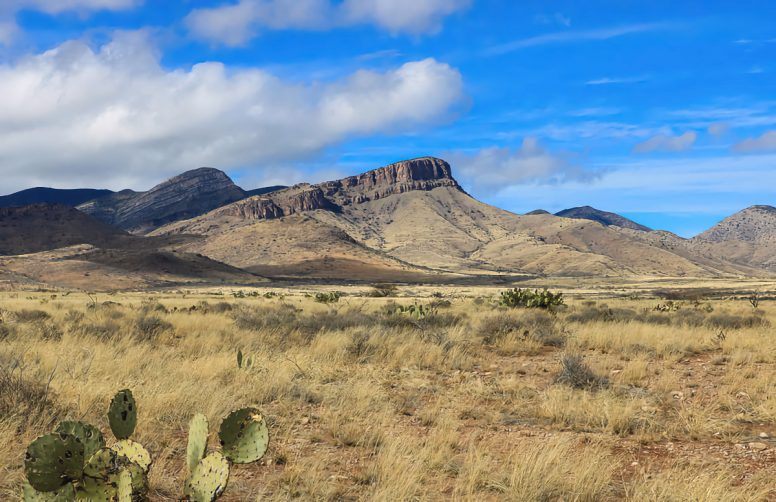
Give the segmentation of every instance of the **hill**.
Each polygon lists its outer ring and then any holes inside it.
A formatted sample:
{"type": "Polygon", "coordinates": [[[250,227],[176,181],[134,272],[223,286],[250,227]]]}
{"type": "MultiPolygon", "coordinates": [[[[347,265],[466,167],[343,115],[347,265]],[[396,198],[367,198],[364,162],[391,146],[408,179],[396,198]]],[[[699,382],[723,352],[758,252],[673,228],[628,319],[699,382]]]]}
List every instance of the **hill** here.
{"type": "Polygon", "coordinates": [[[592,220],[608,226],[613,226],[648,232],[653,230],[615,213],[603,211],[589,206],[583,206],[562,210],[554,215],[566,218],[592,220]]]}
{"type": "Polygon", "coordinates": [[[75,207],[85,202],[114,194],[111,190],[91,189],[59,189],[43,187],[37,187],[24,190],[8,195],[0,196],[0,208],[11,207],[18,207],[36,204],[57,204],[75,207]]]}
{"type": "Polygon", "coordinates": [[[776,208],[764,205],[757,205],[745,209],[725,219],[713,227],[690,240],[692,247],[699,252],[716,255],[730,261],[764,268],[776,272],[776,208]]]}
{"type": "Polygon", "coordinates": [[[246,192],[232,182],[226,174],[216,169],[208,168],[198,168],[165,181],[146,192],[125,191],[79,205],[78,209],[116,227],[138,234],[144,234],[157,227],[173,221],[194,217],[221,206],[246,197],[246,192]]]}

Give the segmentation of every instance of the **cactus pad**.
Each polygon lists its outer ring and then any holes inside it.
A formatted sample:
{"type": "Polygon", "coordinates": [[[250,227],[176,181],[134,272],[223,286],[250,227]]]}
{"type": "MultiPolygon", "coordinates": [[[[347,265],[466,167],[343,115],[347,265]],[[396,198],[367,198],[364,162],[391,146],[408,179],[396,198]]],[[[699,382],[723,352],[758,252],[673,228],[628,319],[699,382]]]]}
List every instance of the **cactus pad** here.
{"type": "Polygon", "coordinates": [[[47,492],[41,492],[32,487],[28,482],[24,484],[22,494],[22,500],[25,502],[72,502],[75,498],[74,484],[68,483],[55,491],[47,492]]]}
{"type": "Polygon", "coordinates": [[[53,433],[38,438],[29,445],[25,458],[25,470],[29,484],[38,491],[47,492],[57,490],[71,480],[80,478],[82,474],[84,465],[84,446],[78,438],[72,435],[63,433],[53,433]]]}
{"type": "Polygon", "coordinates": [[[133,502],[133,483],[132,485],[133,477],[129,470],[123,470],[118,474],[117,487],[117,496],[118,502],[133,502]]]}
{"type": "Polygon", "coordinates": [[[202,414],[196,414],[189,423],[189,433],[187,451],[187,464],[191,474],[205,455],[207,447],[208,435],[208,422],[206,417],[202,414]]]}
{"type": "Polygon", "coordinates": [[[254,462],[262,457],[267,449],[269,440],[268,429],[266,424],[258,409],[254,408],[245,408],[233,412],[223,420],[219,432],[219,437],[225,455],[230,461],[241,464],[254,462]]]}
{"type": "Polygon", "coordinates": [[[109,423],[112,431],[115,437],[120,440],[129,438],[134,431],[137,420],[137,412],[136,403],[130,390],[126,389],[118,392],[113,399],[110,404],[108,415],[109,423]]]}
{"type": "Polygon", "coordinates": [[[209,502],[214,501],[222,494],[226,487],[229,476],[229,463],[220,452],[213,452],[200,461],[192,473],[185,487],[185,494],[188,500],[195,502],[209,502]]]}
{"type": "Polygon", "coordinates": [[[124,457],[131,462],[140,466],[147,473],[152,461],[150,454],[141,444],[128,439],[119,441],[110,447],[120,457],[124,457]]]}
{"type": "Polygon", "coordinates": [[[91,457],[86,464],[83,471],[84,478],[91,478],[101,480],[106,480],[112,475],[118,472],[119,468],[119,458],[114,450],[107,448],[102,448],[91,457]]]}
{"type": "Polygon", "coordinates": [[[65,433],[76,437],[84,444],[84,458],[88,460],[92,455],[105,446],[105,442],[102,432],[92,425],[78,421],[66,421],[59,424],[56,430],[57,433],[65,433]]]}

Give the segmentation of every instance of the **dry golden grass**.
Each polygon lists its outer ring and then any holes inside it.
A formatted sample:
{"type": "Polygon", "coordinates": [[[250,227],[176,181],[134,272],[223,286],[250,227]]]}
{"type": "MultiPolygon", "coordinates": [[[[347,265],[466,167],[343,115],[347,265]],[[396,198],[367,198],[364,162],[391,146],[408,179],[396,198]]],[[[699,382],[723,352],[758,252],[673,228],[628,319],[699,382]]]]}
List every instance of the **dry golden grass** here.
{"type": "Polygon", "coordinates": [[[63,419],[85,419],[108,431],[104,410],[116,389],[130,387],[140,403],[137,437],[155,457],[151,478],[153,500],[176,500],[183,480],[187,422],[197,410],[206,414],[215,428],[229,410],[254,403],[264,411],[271,429],[271,448],[261,464],[236,467],[224,500],[361,500],[694,501],[701,500],[762,501],[776,499],[773,482],[776,466],[776,334],[770,302],[764,301],[750,327],[718,327],[718,322],[754,318],[746,301],[712,301],[713,313],[686,301],[677,312],[654,313],[655,300],[571,300],[568,307],[553,314],[528,310],[501,311],[490,302],[458,295],[429,319],[418,321],[386,313],[388,302],[430,304],[431,297],[390,299],[347,296],[333,306],[320,305],[298,291],[287,296],[235,298],[204,291],[192,293],[144,293],[101,296],[96,304],[83,294],[3,293],[0,302],[0,387],[0,500],[18,500],[25,445],[63,419]],[[575,388],[555,381],[562,356],[580,353],[591,370],[609,382],[600,388],[575,388]],[[235,362],[238,348],[254,356],[253,368],[240,370],[235,362]],[[38,405],[47,384],[49,403],[41,409],[38,405]],[[608,311],[604,319],[591,311],[608,311]]]}

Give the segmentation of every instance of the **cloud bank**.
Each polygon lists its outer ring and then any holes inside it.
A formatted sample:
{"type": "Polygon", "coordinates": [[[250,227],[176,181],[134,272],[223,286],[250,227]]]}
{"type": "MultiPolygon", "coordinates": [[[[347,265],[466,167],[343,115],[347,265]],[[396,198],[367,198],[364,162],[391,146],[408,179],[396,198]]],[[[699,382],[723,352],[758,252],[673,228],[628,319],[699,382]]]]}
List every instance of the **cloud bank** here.
{"type": "Polygon", "coordinates": [[[697,139],[697,132],[690,131],[678,136],[667,134],[659,134],[635,146],[634,152],[639,153],[662,152],[679,152],[689,150],[694,144],[697,139]]]}
{"type": "Polygon", "coordinates": [[[761,151],[776,150],[776,130],[764,132],[760,137],[747,139],[735,145],[733,149],[738,152],[750,152],[761,151]]]}
{"type": "Polygon", "coordinates": [[[96,50],[81,42],[71,41],[49,51],[0,68],[0,163],[3,167],[3,189],[23,187],[41,178],[56,186],[146,187],[149,178],[157,180],[201,165],[230,168],[300,160],[351,137],[405,130],[446,119],[463,98],[462,77],[456,69],[432,59],[410,62],[386,72],[360,71],[334,82],[301,84],[285,81],[261,69],[230,69],[216,62],[198,64],[189,69],[167,70],[160,65],[157,52],[142,32],[118,34],[112,41],[96,50]]]}
{"type": "Polygon", "coordinates": [[[359,25],[373,25],[394,34],[406,33],[416,35],[439,32],[444,17],[466,8],[471,0],[344,0],[338,3],[327,0],[241,0],[236,3],[230,3],[218,7],[196,9],[187,16],[185,23],[195,36],[212,42],[235,46],[243,45],[256,36],[264,29],[283,29],[320,30],[359,25]]]}
{"type": "Polygon", "coordinates": [[[475,153],[452,152],[445,155],[451,162],[455,175],[463,181],[466,186],[472,187],[476,191],[499,191],[515,185],[530,183],[551,184],[573,181],[589,182],[599,178],[602,172],[586,170],[573,163],[567,155],[552,153],[542,146],[535,137],[526,137],[519,148],[515,149],[496,147],[485,148],[475,153]]]}

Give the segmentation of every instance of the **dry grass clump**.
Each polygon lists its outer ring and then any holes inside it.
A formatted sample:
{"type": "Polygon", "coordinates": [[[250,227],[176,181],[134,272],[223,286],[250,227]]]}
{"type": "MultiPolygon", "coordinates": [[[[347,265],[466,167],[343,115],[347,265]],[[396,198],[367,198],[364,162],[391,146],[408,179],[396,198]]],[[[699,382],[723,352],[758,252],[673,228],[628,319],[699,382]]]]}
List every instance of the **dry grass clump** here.
{"type": "Polygon", "coordinates": [[[608,387],[609,383],[609,378],[597,375],[586,363],[583,356],[579,354],[565,354],[561,360],[561,369],[555,378],[555,382],[579,389],[596,390],[608,387]]]}

